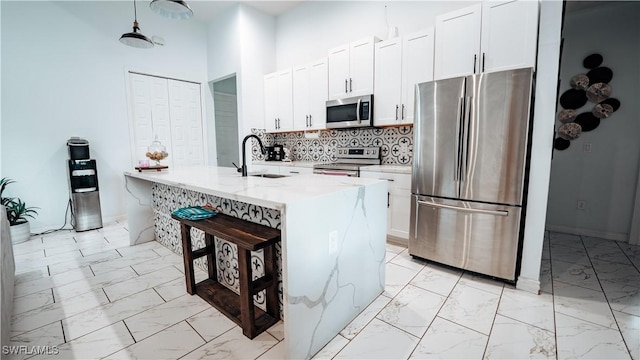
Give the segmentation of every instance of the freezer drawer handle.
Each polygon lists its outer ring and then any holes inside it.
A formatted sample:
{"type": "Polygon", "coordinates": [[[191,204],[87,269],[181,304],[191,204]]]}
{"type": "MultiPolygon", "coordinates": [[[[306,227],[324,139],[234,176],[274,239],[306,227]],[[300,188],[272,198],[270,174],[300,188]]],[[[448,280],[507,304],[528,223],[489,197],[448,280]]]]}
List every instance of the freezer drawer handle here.
{"type": "Polygon", "coordinates": [[[433,207],[449,209],[463,212],[478,213],[490,215],[501,216],[508,216],[510,212],[503,210],[496,210],[498,211],[490,210],[475,209],[469,208],[465,208],[453,206],[442,204],[438,204],[430,202],[422,201],[418,200],[417,203],[420,205],[430,206],[433,207]]]}

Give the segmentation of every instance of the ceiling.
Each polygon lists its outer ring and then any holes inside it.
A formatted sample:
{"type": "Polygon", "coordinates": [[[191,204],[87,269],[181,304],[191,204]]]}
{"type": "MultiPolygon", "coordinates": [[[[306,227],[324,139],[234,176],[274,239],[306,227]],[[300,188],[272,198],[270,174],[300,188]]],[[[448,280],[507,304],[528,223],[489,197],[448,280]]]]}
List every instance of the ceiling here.
{"type": "Polygon", "coordinates": [[[207,23],[213,20],[228,9],[237,4],[243,3],[273,16],[277,16],[296,6],[304,0],[267,1],[230,1],[208,0],[189,0],[188,3],[194,13],[194,19],[198,21],[207,23]]]}

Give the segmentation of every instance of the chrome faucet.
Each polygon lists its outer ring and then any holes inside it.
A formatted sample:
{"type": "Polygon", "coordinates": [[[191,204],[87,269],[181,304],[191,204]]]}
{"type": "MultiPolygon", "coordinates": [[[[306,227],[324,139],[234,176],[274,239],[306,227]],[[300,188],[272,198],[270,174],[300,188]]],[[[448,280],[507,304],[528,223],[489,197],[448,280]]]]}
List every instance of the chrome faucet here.
{"type": "Polygon", "coordinates": [[[242,143],[242,165],[243,166],[239,167],[236,166],[238,172],[241,172],[243,177],[247,177],[246,155],[246,146],[245,146],[248,139],[252,137],[256,139],[257,140],[260,147],[260,150],[262,154],[266,154],[266,150],[262,143],[261,139],[257,136],[253,134],[252,134],[245,136],[242,143]]]}

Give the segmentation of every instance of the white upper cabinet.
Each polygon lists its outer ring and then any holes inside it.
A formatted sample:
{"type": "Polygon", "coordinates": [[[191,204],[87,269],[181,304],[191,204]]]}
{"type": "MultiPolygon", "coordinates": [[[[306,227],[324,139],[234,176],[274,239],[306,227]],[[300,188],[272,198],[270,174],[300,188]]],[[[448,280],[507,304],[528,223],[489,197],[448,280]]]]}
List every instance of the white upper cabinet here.
{"type": "Polygon", "coordinates": [[[520,0],[509,1],[488,1],[436,17],[435,61],[434,70],[435,79],[449,78],[483,72],[490,72],[518,68],[535,66],[538,13],[538,1],[520,0]]]}
{"type": "Polygon", "coordinates": [[[294,130],[313,130],[324,129],[326,124],[326,104],[328,93],[328,67],[327,58],[323,58],[310,64],[294,68],[293,71],[293,104],[294,130]]]}
{"type": "Polygon", "coordinates": [[[281,132],[293,130],[293,82],[292,69],[291,68],[268,74],[264,76],[264,101],[265,123],[265,128],[267,132],[281,132]]]}
{"type": "Polygon", "coordinates": [[[487,72],[535,66],[538,22],[538,1],[531,1],[521,0],[519,1],[488,1],[483,3],[482,16],[482,39],[481,43],[482,55],[482,70],[487,72]]]}
{"type": "Polygon", "coordinates": [[[434,78],[437,79],[449,78],[468,75],[477,72],[478,64],[478,55],[480,51],[481,14],[482,8],[481,3],[473,6],[442,15],[436,17],[435,59],[434,70],[434,78]]]}
{"type": "Polygon", "coordinates": [[[329,50],[328,55],[329,93],[329,99],[332,100],[361,95],[373,94],[374,62],[374,46],[376,39],[372,37],[357,41],[329,50]]]}
{"type": "Polygon", "coordinates": [[[374,124],[378,126],[412,124],[414,116],[414,99],[415,85],[419,83],[433,80],[434,30],[431,28],[426,30],[403,37],[380,42],[375,45],[375,87],[374,110],[374,124]]]}

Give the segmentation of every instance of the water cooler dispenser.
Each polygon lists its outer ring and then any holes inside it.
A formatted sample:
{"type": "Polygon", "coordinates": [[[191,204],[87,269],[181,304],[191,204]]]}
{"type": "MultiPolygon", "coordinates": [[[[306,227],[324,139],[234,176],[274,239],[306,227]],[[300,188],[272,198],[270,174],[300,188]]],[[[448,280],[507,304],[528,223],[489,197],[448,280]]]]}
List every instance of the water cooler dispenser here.
{"type": "Polygon", "coordinates": [[[102,227],[102,222],[96,161],[90,158],[89,151],[89,144],[87,140],[75,137],[71,137],[67,142],[69,154],[68,166],[69,172],[69,182],[72,205],[73,224],[76,231],[83,231],[100,228],[102,227]]]}

